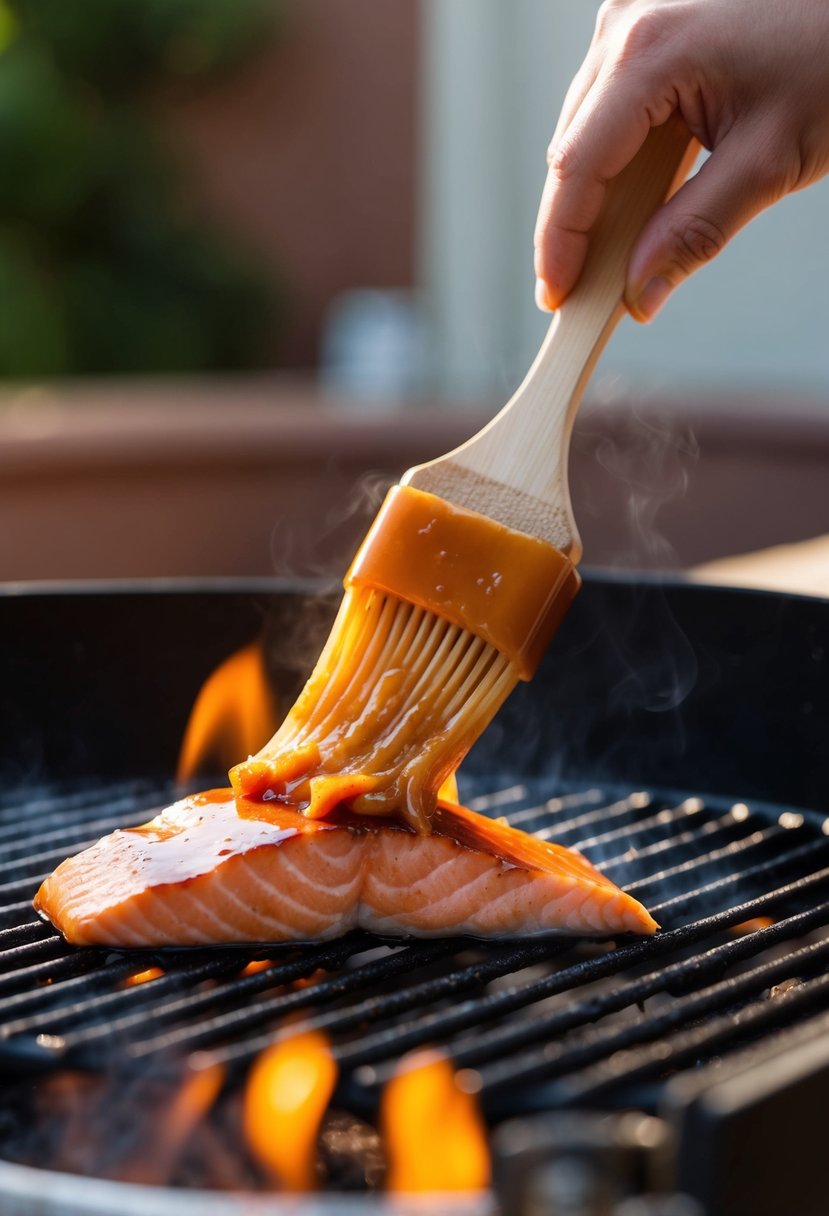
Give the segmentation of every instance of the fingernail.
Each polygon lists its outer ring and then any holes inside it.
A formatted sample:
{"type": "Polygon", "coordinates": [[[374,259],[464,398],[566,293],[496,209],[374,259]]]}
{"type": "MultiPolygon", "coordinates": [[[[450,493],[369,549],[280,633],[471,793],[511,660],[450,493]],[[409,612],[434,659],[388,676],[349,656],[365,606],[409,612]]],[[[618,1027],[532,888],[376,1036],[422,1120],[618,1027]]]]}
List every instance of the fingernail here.
{"type": "Polygon", "coordinates": [[[649,280],[633,304],[633,310],[638,319],[649,321],[656,316],[673,290],[673,285],[665,278],[661,276],[655,276],[649,280]]]}
{"type": "Polygon", "coordinates": [[[535,284],[535,302],[537,307],[544,312],[551,313],[554,311],[551,307],[548,301],[547,286],[543,279],[538,278],[535,284]]]}

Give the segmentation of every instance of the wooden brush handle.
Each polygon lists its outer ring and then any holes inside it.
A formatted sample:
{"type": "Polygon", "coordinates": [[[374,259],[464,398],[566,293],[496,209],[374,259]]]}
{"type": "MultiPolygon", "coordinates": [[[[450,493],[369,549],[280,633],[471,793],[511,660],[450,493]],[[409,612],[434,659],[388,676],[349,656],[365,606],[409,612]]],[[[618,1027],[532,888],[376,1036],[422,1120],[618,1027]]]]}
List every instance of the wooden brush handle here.
{"type": "Polygon", "coordinates": [[[597,359],[624,311],[623,297],[626,269],[634,245],[648,218],[686,176],[698,149],[682,119],[675,117],[652,131],[632,163],[609,185],[604,207],[591,236],[589,251],[579,282],[554,318],[535,361],[512,399],[482,431],[450,454],[408,472],[402,483],[430,492],[549,542],[578,562],[581,551],[567,488],[567,460],[570,436],[577,406],[597,359]]]}

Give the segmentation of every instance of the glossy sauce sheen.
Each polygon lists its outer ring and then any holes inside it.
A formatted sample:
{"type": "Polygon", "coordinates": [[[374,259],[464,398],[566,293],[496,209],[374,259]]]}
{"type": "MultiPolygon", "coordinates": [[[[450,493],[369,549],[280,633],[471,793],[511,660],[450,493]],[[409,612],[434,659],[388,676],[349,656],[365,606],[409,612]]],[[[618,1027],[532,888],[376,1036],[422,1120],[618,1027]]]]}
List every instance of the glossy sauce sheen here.
{"type": "Polygon", "coordinates": [[[487,641],[516,664],[521,679],[530,679],[581,583],[572,561],[556,548],[532,536],[508,528],[484,516],[408,486],[391,488],[346,577],[346,585],[370,587],[402,598],[441,615],[487,641]]]}
{"type": "Polygon", "coordinates": [[[161,816],[145,825],[114,832],[108,839],[113,858],[120,857],[121,852],[130,859],[128,873],[138,891],[147,881],[154,885],[185,881],[196,877],[221,864],[230,857],[242,855],[260,847],[278,845],[289,839],[325,830],[325,822],[308,819],[299,812],[283,808],[277,817],[259,813],[260,806],[251,807],[248,814],[238,812],[230,789],[205,791],[172,805],[161,816]]]}
{"type": "Polygon", "coordinates": [[[535,839],[455,805],[441,803],[433,834],[425,838],[397,823],[356,819],[347,813],[317,821],[275,804],[236,803],[229,789],[185,798],[143,827],[114,833],[63,864],[40,887],[34,906],[75,945],[201,945],[219,942],[328,940],[357,927],[388,935],[436,936],[465,933],[488,938],[556,932],[602,935],[625,932],[654,933],[656,924],[641,905],[610,882],[579,854],[535,839]]]}

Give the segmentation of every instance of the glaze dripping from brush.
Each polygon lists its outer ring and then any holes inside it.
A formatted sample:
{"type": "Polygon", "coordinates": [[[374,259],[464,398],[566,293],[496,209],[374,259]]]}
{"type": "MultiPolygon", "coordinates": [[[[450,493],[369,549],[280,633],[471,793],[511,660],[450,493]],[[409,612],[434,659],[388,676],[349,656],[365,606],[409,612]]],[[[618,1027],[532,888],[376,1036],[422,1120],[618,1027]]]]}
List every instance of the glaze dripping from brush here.
{"type": "Polygon", "coordinates": [[[392,490],[347,575],[345,597],[328,642],[309,681],[274,738],[256,755],[230,771],[236,796],[295,808],[312,818],[325,818],[344,805],[357,815],[399,816],[419,833],[429,832],[441,785],[452,774],[519,680],[529,678],[580,584],[571,561],[551,545],[430,494],[405,486],[392,490]]]}

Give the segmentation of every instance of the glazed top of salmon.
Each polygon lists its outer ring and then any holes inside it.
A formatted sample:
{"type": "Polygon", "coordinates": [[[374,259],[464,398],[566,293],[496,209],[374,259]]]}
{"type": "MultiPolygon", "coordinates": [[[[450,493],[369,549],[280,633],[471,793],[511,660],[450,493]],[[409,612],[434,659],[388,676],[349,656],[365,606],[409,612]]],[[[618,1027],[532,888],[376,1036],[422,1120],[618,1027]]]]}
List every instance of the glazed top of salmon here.
{"type": "MultiPolygon", "coordinates": [[[[313,819],[280,802],[235,798],[232,789],[216,789],[196,794],[175,803],[146,825],[117,831],[107,838],[116,857],[119,843],[135,858],[131,838],[140,837],[149,845],[163,842],[164,848],[145,851],[129,872],[139,886],[184,881],[211,870],[232,856],[241,855],[265,845],[278,845],[296,836],[310,837],[323,832],[346,829],[357,836],[382,831],[415,834],[411,827],[398,819],[359,816],[342,807],[324,819],[313,819]]],[[[447,837],[466,849],[485,852],[509,866],[566,874],[602,884],[612,885],[587,859],[574,850],[543,841],[456,804],[440,802],[432,824],[434,834],[447,837]]]]}
{"type": "Polygon", "coordinates": [[[150,884],[181,883],[212,870],[233,856],[239,856],[266,845],[274,846],[299,835],[309,836],[331,829],[334,825],[325,821],[310,820],[295,810],[282,807],[278,815],[256,815],[248,807],[248,814],[239,814],[230,788],[203,792],[173,804],[146,825],[114,831],[106,840],[111,860],[116,866],[123,857],[129,862],[122,878],[128,879],[126,891],[141,890],[150,884]],[[139,839],[146,847],[139,850],[135,846],[139,839]]]}

